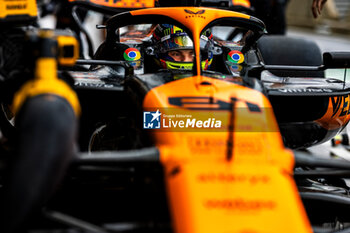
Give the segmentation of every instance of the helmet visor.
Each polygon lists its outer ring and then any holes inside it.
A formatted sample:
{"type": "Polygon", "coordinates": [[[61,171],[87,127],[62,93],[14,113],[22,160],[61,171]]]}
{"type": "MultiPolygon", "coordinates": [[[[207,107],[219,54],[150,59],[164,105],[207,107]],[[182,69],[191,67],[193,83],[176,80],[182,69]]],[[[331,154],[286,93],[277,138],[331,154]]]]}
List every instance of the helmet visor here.
{"type": "MultiPolygon", "coordinates": [[[[185,33],[178,33],[176,34],[164,36],[158,44],[157,47],[159,53],[165,53],[169,51],[176,50],[193,49],[194,44],[193,43],[192,39],[185,33]]],[[[211,45],[210,41],[206,36],[202,35],[200,39],[200,46],[201,50],[206,50],[210,49],[210,45],[211,45]]]]}
{"type": "Polygon", "coordinates": [[[189,36],[185,35],[175,35],[177,36],[172,35],[168,35],[168,36],[163,37],[158,45],[158,51],[161,53],[165,53],[172,50],[188,49],[192,49],[193,47],[193,42],[189,36]]]}
{"type": "MultiPolygon", "coordinates": [[[[192,70],[193,66],[193,62],[182,62],[170,61],[160,60],[162,64],[163,68],[168,69],[177,70],[175,69],[188,70],[192,70]]],[[[212,59],[210,60],[202,61],[201,64],[202,69],[205,70],[211,65],[212,59]]]]}

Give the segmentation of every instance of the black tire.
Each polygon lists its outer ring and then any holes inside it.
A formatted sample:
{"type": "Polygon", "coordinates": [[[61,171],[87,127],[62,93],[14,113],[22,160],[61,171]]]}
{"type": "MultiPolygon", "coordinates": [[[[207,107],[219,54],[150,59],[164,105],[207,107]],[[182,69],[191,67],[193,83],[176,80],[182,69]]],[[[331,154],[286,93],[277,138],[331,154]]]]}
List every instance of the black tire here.
{"type": "MultiPolygon", "coordinates": [[[[284,65],[307,66],[319,66],[323,64],[322,54],[320,49],[316,43],[309,40],[284,36],[274,35],[267,35],[259,39],[257,44],[260,51],[265,64],[268,65],[284,65]]],[[[274,74],[283,77],[324,77],[324,71],[270,71],[274,74]]]]}
{"type": "Polygon", "coordinates": [[[51,95],[40,95],[27,100],[16,118],[16,125],[19,132],[17,146],[17,152],[11,164],[5,181],[4,190],[3,204],[0,211],[2,215],[0,220],[1,226],[0,232],[14,232],[18,230],[31,214],[44,204],[53,192],[62,179],[69,164],[75,152],[76,146],[75,144],[76,140],[77,120],[73,110],[66,100],[57,96],[51,95]]]}

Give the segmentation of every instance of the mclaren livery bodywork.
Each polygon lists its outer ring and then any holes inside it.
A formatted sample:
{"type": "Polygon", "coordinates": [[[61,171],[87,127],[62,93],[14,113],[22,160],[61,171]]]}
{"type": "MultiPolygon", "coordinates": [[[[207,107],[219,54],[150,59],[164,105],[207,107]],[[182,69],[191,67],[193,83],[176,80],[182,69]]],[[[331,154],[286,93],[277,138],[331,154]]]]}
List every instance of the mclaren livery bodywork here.
{"type": "MultiPolygon", "coordinates": [[[[83,111],[86,104],[87,116],[108,115],[115,118],[103,119],[102,126],[93,132],[87,148],[93,154],[100,150],[131,149],[155,146],[159,152],[159,161],[164,169],[163,174],[172,225],[174,232],[280,232],[313,232],[295,184],[292,178],[295,161],[291,150],[286,148],[304,148],[328,140],[344,128],[349,119],[347,102],[349,87],[341,81],[322,78],[283,77],[273,74],[264,65],[256,42],[264,33],[264,24],[256,18],[240,13],[208,8],[178,7],[174,8],[158,8],[133,11],[114,16],[106,23],[107,37],[95,55],[96,63],[89,72],[70,72],[75,80],[76,89],[82,100],[83,111]],[[147,24],[154,25],[160,22],[175,24],[192,36],[195,50],[194,70],[152,70],[149,61],[151,26],[141,33],[123,33],[117,29],[131,25],[147,24]],[[230,42],[217,38],[215,44],[220,53],[213,58],[218,60],[206,71],[201,64],[200,38],[203,31],[217,26],[232,27],[243,35],[238,42],[230,42]],[[101,60],[118,60],[119,55],[130,48],[136,49],[143,55],[136,61],[119,60],[107,68],[101,60]],[[144,117],[146,113],[160,114],[159,127],[148,129],[144,117]],[[241,52],[244,57],[244,62],[229,63],[227,55],[233,50],[241,52]],[[113,113],[103,114],[104,94],[93,95],[98,92],[108,94],[108,108],[114,108],[113,113]],[[86,100],[87,96],[101,100],[99,108],[91,110],[92,99],[86,100]],[[130,118],[130,128],[115,122],[123,118],[130,118]],[[126,149],[124,140],[132,141],[126,149]],[[120,139],[120,131],[125,132],[124,139],[120,139]],[[129,66],[134,66],[134,73],[128,71],[129,66]],[[130,34],[143,35],[134,37],[130,34]]],[[[81,121],[90,123],[103,118],[83,117],[81,121]]],[[[288,68],[270,66],[271,70],[288,68]]]]}

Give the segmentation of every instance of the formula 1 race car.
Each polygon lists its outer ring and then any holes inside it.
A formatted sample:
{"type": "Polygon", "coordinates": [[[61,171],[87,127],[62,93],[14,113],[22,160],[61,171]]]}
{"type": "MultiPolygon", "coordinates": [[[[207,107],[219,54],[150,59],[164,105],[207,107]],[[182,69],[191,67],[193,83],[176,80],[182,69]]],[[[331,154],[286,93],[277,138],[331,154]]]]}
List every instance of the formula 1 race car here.
{"type": "MultiPolygon", "coordinates": [[[[350,56],[346,53],[326,53],[322,58],[317,47],[311,42],[282,37],[266,37],[263,21],[239,12],[200,7],[171,7],[136,10],[115,15],[102,26],[107,32],[105,41],[98,49],[92,60],[77,60],[75,68],[59,70],[59,76],[72,81],[80,102],[82,114],[80,119],[79,142],[80,153],[72,161],[64,182],[56,188],[56,192],[47,202],[43,210],[33,214],[28,224],[23,226],[24,230],[38,232],[254,232],[339,232],[350,223],[346,213],[349,207],[349,188],[343,178],[349,175],[350,166],[348,162],[318,158],[293,149],[303,149],[330,139],[344,128],[350,119],[348,99],[350,86],[343,81],[323,77],[326,68],[348,67],[350,56]],[[173,32],[182,38],[171,41],[192,51],[193,60],[189,62],[166,61],[161,43],[172,39],[173,32]],[[167,25],[157,40],[159,25],[167,25]],[[326,167],[321,171],[313,168],[326,167]]],[[[45,173],[41,179],[51,179],[45,173]]]]}

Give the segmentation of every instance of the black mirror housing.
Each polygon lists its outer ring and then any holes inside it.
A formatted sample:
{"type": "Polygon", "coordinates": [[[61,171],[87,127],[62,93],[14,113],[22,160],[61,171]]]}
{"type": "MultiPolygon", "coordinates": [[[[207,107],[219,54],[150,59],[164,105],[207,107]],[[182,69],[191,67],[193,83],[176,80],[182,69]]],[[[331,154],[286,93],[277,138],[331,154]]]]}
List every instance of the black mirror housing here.
{"type": "Polygon", "coordinates": [[[323,54],[323,63],[326,69],[327,68],[350,68],[350,52],[328,52],[323,54]]]}

